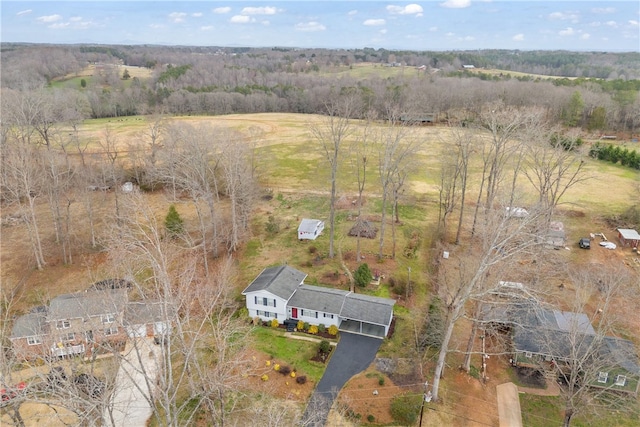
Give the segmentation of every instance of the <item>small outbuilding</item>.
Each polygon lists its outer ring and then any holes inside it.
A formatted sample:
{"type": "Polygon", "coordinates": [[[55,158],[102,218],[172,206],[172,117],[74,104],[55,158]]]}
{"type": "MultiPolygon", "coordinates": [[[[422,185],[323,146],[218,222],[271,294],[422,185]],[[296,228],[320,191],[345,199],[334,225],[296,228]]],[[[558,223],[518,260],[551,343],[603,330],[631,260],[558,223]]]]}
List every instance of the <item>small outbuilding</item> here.
{"type": "Polygon", "coordinates": [[[298,240],[315,240],[322,232],[324,228],[324,221],[319,220],[315,219],[303,219],[300,224],[298,228],[298,240]]]}
{"type": "Polygon", "coordinates": [[[636,230],[632,229],[624,229],[620,228],[617,229],[618,233],[618,237],[622,246],[629,246],[637,249],[640,245],[640,234],[636,230]]]}

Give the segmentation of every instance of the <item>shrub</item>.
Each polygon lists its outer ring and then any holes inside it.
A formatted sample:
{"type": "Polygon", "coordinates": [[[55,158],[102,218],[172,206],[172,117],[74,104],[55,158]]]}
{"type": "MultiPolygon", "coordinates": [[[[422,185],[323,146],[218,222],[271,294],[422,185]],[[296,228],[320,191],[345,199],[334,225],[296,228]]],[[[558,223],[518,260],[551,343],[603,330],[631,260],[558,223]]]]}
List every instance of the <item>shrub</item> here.
{"type": "Polygon", "coordinates": [[[179,235],[184,232],[184,224],[182,219],[173,204],[169,206],[169,210],[165,218],[165,227],[169,236],[174,237],[179,235]]]}
{"type": "Polygon", "coordinates": [[[336,336],[338,332],[338,327],[335,325],[331,325],[328,330],[328,333],[333,336],[336,336]]]}
{"type": "Polygon", "coordinates": [[[286,366],[281,366],[279,372],[283,375],[289,375],[292,371],[290,367],[285,365],[286,366]]]}
{"type": "Polygon", "coordinates": [[[308,330],[308,333],[315,335],[318,333],[318,327],[314,325],[311,325],[308,330]]]}
{"type": "Polygon", "coordinates": [[[319,351],[326,354],[330,352],[330,347],[331,349],[330,343],[326,340],[322,340],[319,345],[319,351]]]}
{"type": "Polygon", "coordinates": [[[373,423],[375,421],[375,417],[371,414],[370,413],[367,417],[367,421],[370,423],[373,423]]]}
{"type": "Polygon", "coordinates": [[[272,215],[270,215],[266,224],[266,231],[270,234],[277,234],[280,230],[280,225],[277,221],[275,217],[272,215]]]}
{"type": "Polygon", "coordinates": [[[272,328],[278,328],[279,324],[278,320],[274,318],[273,320],[272,318],[271,324],[270,324],[272,328]]]}
{"type": "Polygon", "coordinates": [[[385,384],[385,380],[384,377],[380,377],[378,381],[378,383],[381,387],[382,386],[385,384]]]}
{"type": "Polygon", "coordinates": [[[391,414],[394,420],[401,425],[410,426],[415,424],[418,418],[418,417],[422,403],[422,394],[405,393],[394,398],[391,403],[391,414]]]}
{"type": "Polygon", "coordinates": [[[268,375],[265,374],[261,376],[261,380],[263,381],[267,381],[268,379],[268,375]]]}
{"type": "Polygon", "coordinates": [[[296,372],[294,371],[293,370],[290,374],[291,377],[294,378],[296,377],[296,372]]]}
{"type": "Polygon", "coordinates": [[[281,368],[279,364],[275,364],[274,366],[274,370],[276,371],[280,371],[281,368]]]}
{"type": "Polygon", "coordinates": [[[444,335],[444,314],[441,301],[438,297],[434,297],[430,303],[428,309],[425,330],[421,344],[422,349],[427,347],[435,349],[440,349],[444,335]]]}
{"type": "Polygon", "coordinates": [[[308,381],[307,380],[306,376],[299,376],[296,378],[296,382],[299,384],[304,384],[308,381]]]}
{"type": "Polygon", "coordinates": [[[301,331],[302,329],[303,331],[304,327],[305,323],[301,320],[300,320],[297,322],[296,329],[301,331]]]}
{"type": "Polygon", "coordinates": [[[257,316],[253,318],[253,324],[255,325],[259,325],[261,324],[261,320],[260,317],[257,316]]]}
{"type": "Polygon", "coordinates": [[[323,324],[319,324],[317,328],[318,328],[318,332],[320,333],[324,333],[326,330],[326,326],[323,324]]]}
{"type": "Polygon", "coordinates": [[[310,326],[311,325],[307,322],[304,322],[303,327],[304,330],[307,331],[309,330],[310,326]]]}
{"type": "Polygon", "coordinates": [[[311,254],[315,254],[317,252],[317,248],[314,246],[310,246],[308,249],[309,253],[311,254]]]}
{"type": "Polygon", "coordinates": [[[367,286],[371,281],[373,277],[370,269],[367,263],[362,263],[354,273],[354,278],[355,282],[358,286],[363,287],[367,286]]]}

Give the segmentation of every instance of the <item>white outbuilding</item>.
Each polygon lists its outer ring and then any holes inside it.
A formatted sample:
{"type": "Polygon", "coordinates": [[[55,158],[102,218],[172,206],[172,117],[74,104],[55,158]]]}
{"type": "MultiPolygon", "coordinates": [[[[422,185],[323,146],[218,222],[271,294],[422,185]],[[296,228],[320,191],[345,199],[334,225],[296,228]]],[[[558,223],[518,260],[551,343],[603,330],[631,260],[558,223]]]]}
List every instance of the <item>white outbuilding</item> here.
{"type": "Polygon", "coordinates": [[[324,228],[324,221],[319,220],[315,219],[302,219],[302,220],[298,228],[298,240],[315,240],[322,232],[324,228]]]}

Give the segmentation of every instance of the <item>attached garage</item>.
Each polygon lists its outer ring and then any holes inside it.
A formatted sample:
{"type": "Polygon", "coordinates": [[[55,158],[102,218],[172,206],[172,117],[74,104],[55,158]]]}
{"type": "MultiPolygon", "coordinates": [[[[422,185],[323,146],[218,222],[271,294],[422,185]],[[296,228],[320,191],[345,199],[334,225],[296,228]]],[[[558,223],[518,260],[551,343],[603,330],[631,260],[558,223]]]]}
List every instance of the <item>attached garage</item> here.
{"type": "Polygon", "coordinates": [[[170,333],[172,316],[171,313],[166,313],[167,310],[165,302],[133,302],[126,305],[124,320],[127,332],[129,337],[140,337],[164,335],[170,333]]]}

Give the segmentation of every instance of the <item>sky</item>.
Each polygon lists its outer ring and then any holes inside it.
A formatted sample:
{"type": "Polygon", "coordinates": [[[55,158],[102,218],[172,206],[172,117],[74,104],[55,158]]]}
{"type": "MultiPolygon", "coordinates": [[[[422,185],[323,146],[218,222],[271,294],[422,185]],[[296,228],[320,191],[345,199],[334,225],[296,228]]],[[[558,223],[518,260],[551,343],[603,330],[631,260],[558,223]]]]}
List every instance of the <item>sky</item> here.
{"type": "Polygon", "coordinates": [[[296,1],[236,0],[215,2],[205,1],[9,1],[1,0],[0,4],[1,42],[129,44],[145,44],[235,47],[362,48],[427,51],[432,50],[509,49],[529,50],[618,51],[640,52],[640,0],[607,1],[485,0],[444,0],[409,2],[377,1],[296,1]]]}

